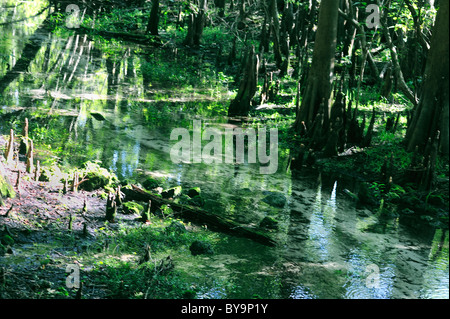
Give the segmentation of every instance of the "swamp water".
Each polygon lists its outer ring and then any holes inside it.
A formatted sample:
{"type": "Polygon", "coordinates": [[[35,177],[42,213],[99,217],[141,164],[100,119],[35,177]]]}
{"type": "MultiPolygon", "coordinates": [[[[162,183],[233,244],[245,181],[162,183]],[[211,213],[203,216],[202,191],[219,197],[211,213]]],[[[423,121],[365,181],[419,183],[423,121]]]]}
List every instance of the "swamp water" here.
{"type": "MultiPolygon", "coordinates": [[[[59,154],[62,164],[75,167],[86,161],[98,160],[122,179],[133,179],[142,174],[164,179],[167,186],[200,187],[206,200],[205,209],[221,213],[245,225],[256,227],[265,216],[273,217],[279,224],[278,247],[266,247],[246,239],[231,237],[219,242],[213,256],[197,256],[196,261],[177,259],[177,267],[201,287],[205,286],[197,298],[249,298],[257,296],[265,298],[449,298],[448,230],[433,229],[399,217],[387,218],[375,211],[357,207],[342,190],[356,187],[352,182],[314,172],[295,174],[286,171],[286,152],[280,150],[279,168],[276,174],[260,175],[258,164],[173,164],[170,158],[170,131],[178,127],[191,127],[193,119],[201,119],[204,123],[221,129],[240,126],[221,115],[230,97],[225,80],[208,67],[208,61],[169,49],[159,49],[97,38],[60,30],[52,32],[40,27],[47,14],[43,14],[26,21],[0,27],[0,115],[0,134],[7,135],[12,124],[17,130],[22,126],[15,118],[29,118],[34,140],[48,145],[59,154]],[[267,203],[266,199],[269,194],[281,194],[281,204],[267,203]]],[[[10,10],[2,11],[2,20],[19,19],[21,14],[31,16],[18,6],[12,14],[10,10]]]]}

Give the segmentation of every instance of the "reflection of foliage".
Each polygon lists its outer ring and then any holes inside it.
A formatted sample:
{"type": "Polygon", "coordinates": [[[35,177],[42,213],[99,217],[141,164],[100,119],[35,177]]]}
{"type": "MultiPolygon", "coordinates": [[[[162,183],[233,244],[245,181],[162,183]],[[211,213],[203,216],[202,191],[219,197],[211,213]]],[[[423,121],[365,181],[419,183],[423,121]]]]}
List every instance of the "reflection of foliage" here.
{"type": "Polygon", "coordinates": [[[188,93],[194,93],[196,89],[206,89],[210,91],[210,95],[216,96],[220,94],[222,85],[230,82],[231,78],[226,76],[222,72],[216,73],[212,64],[206,63],[200,63],[189,56],[179,60],[178,63],[173,63],[173,61],[155,53],[142,60],[140,69],[138,71],[143,77],[149,80],[152,88],[169,88],[176,87],[177,92],[188,93]]]}
{"type": "MultiPolygon", "coordinates": [[[[433,239],[429,257],[431,258],[429,259],[447,259],[447,265],[448,267],[448,263],[449,241],[449,230],[437,229],[436,231],[433,239]]],[[[445,265],[445,263],[441,263],[439,264],[445,265]]]]}

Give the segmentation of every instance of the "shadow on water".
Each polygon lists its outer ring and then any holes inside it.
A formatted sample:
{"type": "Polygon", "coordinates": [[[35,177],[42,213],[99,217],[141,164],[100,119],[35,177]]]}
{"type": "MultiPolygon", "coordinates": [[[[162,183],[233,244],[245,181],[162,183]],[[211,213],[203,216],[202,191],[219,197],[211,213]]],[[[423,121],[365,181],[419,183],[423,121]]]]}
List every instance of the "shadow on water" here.
{"type": "MultiPolygon", "coordinates": [[[[198,57],[164,48],[157,49],[132,43],[109,41],[61,29],[49,30],[45,13],[35,18],[34,29],[23,23],[0,26],[3,37],[0,41],[0,134],[6,134],[12,126],[17,130],[25,117],[30,118],[30,130],[32,138],[56,151],[60,165],[77,166],[86,161],[98,160],[124,180],[150,175],[164,180],[166,186],[200,187],[207,201],[205,207],[225,214],[244,224],[256,227],[265,216],[277,220],[280,246],[273,248],[264,247],[244,239],[231,237],[219,244],[215,256],[199,257],[195,263],[181,260],[180,268],[185,271],[185,276],[210,286],[209,280],[214,280],[214,289],[206,289],[198,296],[204,298],[356,298],[448,298],[448,231],[428,229],[398,217],[385,216],[376,210],[357,206],[343,191],[357,189],[357,182],[314,172],[303,172],[295,176],[284,171],[285,159],[279,158],[279,171],[272,175],[260,175],[258,164],[174,164],[170,158],[170,130],[179,127],[192,129],[192,120],[197,119],[217,128],[236,127],[224,116],[229,94],[227,87],[200,63],[198,57]],[[281,205],[266,200],[270,194],[282,199],[281,205]]],[[[15,16],[33,14],[18,8],[15,16]]],[[[37,4],[34,13],[41,11],[37,4]]]]}

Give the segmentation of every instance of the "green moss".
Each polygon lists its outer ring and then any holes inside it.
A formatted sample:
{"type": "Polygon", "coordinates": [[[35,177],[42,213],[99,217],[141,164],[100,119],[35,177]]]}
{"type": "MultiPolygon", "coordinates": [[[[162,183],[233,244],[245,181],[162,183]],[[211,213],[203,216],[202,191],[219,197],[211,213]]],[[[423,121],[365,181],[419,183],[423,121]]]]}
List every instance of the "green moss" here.
{"type": "Polygon", "coordinates": [[[127,214],[137,214],[139,215],[144,209],[144,208],[141,204],[134,202],[124,202],[123,205],[124,212],[127,214]]]}
{"type": "Polygon", "coordinates": [[[16,194],[12,186],[9,182],[5,177],[4,178],[1,169],[0,172],[0,198],[14,198],[16,194]]]}
{"type": "Polygon", "coordinates": [[[193,242],[189,248],[193,256],[202,255],[204,254],[209,255],[213,254],[214,252],[210,243],[204,241],[198,240],[197,240],[193,242]]]}
{"type": "Polygon", "coordinates": [[[165,228],[166,233],[178,233],[176,234],[184,233],[187,231],[186,228],[182,222],[174,220],[170,225],[165,228]]]}
{"type": "Polygon", "coordinates": [[[102,188],[115,188],[119,181],[115,174],[111,173],[107,169],[103,168],[96,162],[86,162],[84,165],[84,169],[80,172],[80,176],[82,176],[87,180],[80,184],[80,189],[88,191],[96,190],[102,188]]]}
{"type": "Polygon", "coordinates": [[[284,207],[287,201],[286,197],[282,194],[277,192],[270,192],[266,191],[262,193],[267,196],[261,200],[273,207],[282,208],[284,207]]]}
{"type": "Polygon", "coordinates": [[[203,207],[205,204],[205,202],[203,198],[199,195],[197,196],[196,196],[191,199],[190,198],[189,205],[191,205],[201,207],[203,207]]]}
{"type": "Polygon", "coordinates": [[[185,205],[189,205],[189,202],[191,199],[188,195],[184,194],[182,194],[179,196],[175,199],[174,198],[174,202],[180,204],[185,205]]]}
{"type": "Polygon", "coordinates": [[[5,245],[10,245],[10,246],[14,244],[15,241],[14,240],[12,237],[6,234],[2,237],[1,242],[5,245]]]}
{"type": "Polygon", "coordinates": [[[201,194],[201,190],[200,187],[194,187],[190,189],[189,188],[187,195],[192,198],[193,198],[200,195],[201,194]]]}
{"type": "Polygon", "coordinates": [[[145,189],[150,190],[154,189],[158,187],[162,187],[163,185],[162,181],[159,180],[152,177],[147,177],[142,183],[142,185],[145,189]]]}
{"type": "Polygon", "coordinates": [[[180,195],[182,191],[182,187],[180,186],[176,186],[162,192],[161,194],[163,198],[172,198],[176,197],[180,195]]]}
{"type": "Polygon", "coordinates": [[[275,230],[278,229],[278,221],[271,217],[267,216],[263,218],[263,219],[260,223],[260,227],[264,228],[271,229],[275,230]]]}

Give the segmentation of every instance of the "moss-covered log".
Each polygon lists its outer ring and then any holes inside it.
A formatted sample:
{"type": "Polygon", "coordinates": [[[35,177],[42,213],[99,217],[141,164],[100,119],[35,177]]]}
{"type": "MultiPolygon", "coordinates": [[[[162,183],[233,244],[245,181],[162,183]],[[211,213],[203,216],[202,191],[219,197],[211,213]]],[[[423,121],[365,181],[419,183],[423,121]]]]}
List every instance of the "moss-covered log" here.
{"type": "Polygon", "coordinates": [[[249,227],[243,226],[236,222],[214,213],[208,212],[198,207],[187,205],[179,204],[167,199],[164,199],[148,192],[132,184],[132,189],[123,189],[127,200],[145,201],[146,202],[151,201],[153,205],[159,207],[163,205],[169,205],[178,217],[191,221],[195,223],[206,224],[210,229],[233,235],[247,238],[268,246],[275,246],[276,242],[270,235],[261,230],[255,229],[249,227]]]}

